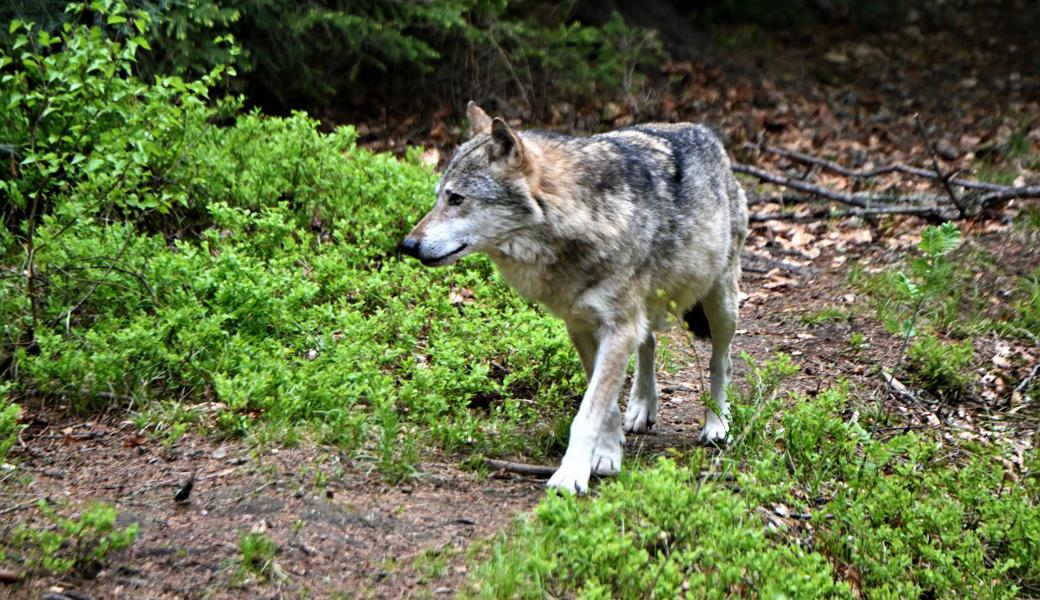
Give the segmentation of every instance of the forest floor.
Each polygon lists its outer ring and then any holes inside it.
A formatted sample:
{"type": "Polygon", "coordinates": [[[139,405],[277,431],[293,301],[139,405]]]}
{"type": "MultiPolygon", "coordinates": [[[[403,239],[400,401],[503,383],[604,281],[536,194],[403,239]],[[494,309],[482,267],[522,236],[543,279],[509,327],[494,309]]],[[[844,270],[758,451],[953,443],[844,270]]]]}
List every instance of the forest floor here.
{"type": "MultiPolygon", "coordinates": [[[[15,586],[0,585],[0,598],[41,598],[53,592],[72,598],[259,598],[450,597],[466,586],[467,569],[485,542],[538,503],[545,491],[541,480],[509,474],[468,472],[449,459],[421,463],[419,477],[391,487],[365,464],[346,461],[332,449],[305,442],[295,447],[257,447],[240,441],[203,438],[189,432],[171,444],[142,435],[129,415],[112,412],[86,421],[69,419],[56,407],[27,407],[29,424],[16,448],[18,471],[0,474],[0,482],[19,484],[0,511],[3,529],[39,517],[36,498],[109,502],[120,512],[120,522],[141,524],[136,543],[113,556],[93,580],[42,579],[15,586]],[[272,577],[263,581],[239,568],[241,533],[259,531],[277,544],[272,577]],[[197,480],[189,503],[174,503],[174,492],[194,472],[197,480]]],[[[983,17],[936,33],[913,21],[891,33],[846,35],[838,30],[820,38],[763,37],[762,46],[696,62],[671,63],[663,69],[672,82],[667,93],[652,98],[654,118],[707,120],[725,132],[736,155],[777,170],[793,166],[744,151],[743,142],[761,141],[836,159],[852,166],[898,162],[929,166],[929,157],[912,116],[919,112],[943,151],[943,169],[1008,182],[1037,182],[1040,141],[1040,55],[1030,34],[990,36],[983,17]],[[964,27],[976,32],[965,44],[964,27]]],[[[849,283],[849,266],[856,262],[867,274],[893,268],[913,254],[922,223],[912,218],[755,223],[745,256],[742,315],[734,350],[762,363],[784,352],[801,368],[784,389],[808,394],[843,379],[899,414],[900,426],[946,428],[952,436],[1000,437],[1022,449],[1036,443],[1036,407],[1020,405],[1010,388],[1033,373],[1040,348],[983,334],[974,341],[982,389],[975,400],[953,406],[896,400],[877,373],[877,364],[897,369],[902,355],[899,340],[885,329],[861,289],[849,283]],[[852,333],[862,334],[862,343],[849,344],[852,333]]],[[[672,366],[659,367],[662,406],[654,433],[626,440],[627,464],[695,443],[704,409],[700,400],[709,348],[701,342],[691,348],[677,331],[667,334],[672,366]]],[[[999,267],[978,275],[994,301],[1040,265],[1036,231],[1024,233],[1011,222],[1023,205],[1013,203],[961,226],[968,244],[999,267]]],[[[553,106],[550,127],[574,132],[644,120],[640,102],[594,107],[553,106]]],[[[369,145],[393,150],[415,139],[367,125],[360,132],[369,145]]],[[[420,134],[429,148],[450,149],[457,139],[444,123],[433,121],[420,134]]],[[[757,214],[778,210],[768,193],[746,181],[757,214]]],[[[836,189],[859,190],[865,184],[820,174],[816,180],[836,189]]],[[[744,360],[735,360],[734,383],[742,387],[748,368],[744,360]]],[[[931,184],[914,182],[900,188],[909,193],[931,184]]],[[[870,184],[883,189],[895,178],[870,184]]]]}

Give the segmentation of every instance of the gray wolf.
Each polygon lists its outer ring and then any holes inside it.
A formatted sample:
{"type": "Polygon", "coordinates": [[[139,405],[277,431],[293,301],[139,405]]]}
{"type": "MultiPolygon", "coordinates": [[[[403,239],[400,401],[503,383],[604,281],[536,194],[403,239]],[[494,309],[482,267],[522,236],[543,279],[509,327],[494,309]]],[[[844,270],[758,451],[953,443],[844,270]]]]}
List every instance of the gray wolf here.
{"type": "Polygon", "coordinates": [[[584,367],[589,385],[571,426],[568,449],[548,486],[579,493],[586,492],[591,474],[612,475],[620,471],[624,433],[645,433],[655,424],[658,401],[654,371],[655,332],[682,317],[696,334],[711,337],[710,392],[713,406],[708,408],[700,440],[709,444],[726,441],[729,411],[726,395],[730,366],[730,346],[737,323],[741,249],[747,236],[747,203],[720,140],[704,125],[650,123],[582,138],[535,131],[516,131],[470,102],[467,108],[471,137],[456,150],[436,186],[436,204],[401,243],[401,249],[429,266],[448,265],[473,252],[487,253],[507,281],[522,295],[538,303],[563,320],[584,367]],[[631,355],[636,357],[630,397],[622,421],[618,400],[631,355]]]}

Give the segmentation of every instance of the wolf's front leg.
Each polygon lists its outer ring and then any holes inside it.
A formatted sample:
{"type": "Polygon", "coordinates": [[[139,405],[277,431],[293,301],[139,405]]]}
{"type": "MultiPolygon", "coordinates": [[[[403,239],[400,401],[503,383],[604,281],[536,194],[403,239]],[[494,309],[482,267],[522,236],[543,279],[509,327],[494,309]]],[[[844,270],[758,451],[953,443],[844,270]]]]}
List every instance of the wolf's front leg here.
{"type": "Polygon", "coordinates": [[[548,483],[549,487],[579,493],[587,492],[590,475],[594,470],[604,474],[616,473],[620,467],[622,434],[617,400],[622,386],[629,358],[634,350],[636,329],[633,325],[613,330],[601,338],[591,379],[576,416],[571,426],[569,444],[560,466],[548,483]]]}

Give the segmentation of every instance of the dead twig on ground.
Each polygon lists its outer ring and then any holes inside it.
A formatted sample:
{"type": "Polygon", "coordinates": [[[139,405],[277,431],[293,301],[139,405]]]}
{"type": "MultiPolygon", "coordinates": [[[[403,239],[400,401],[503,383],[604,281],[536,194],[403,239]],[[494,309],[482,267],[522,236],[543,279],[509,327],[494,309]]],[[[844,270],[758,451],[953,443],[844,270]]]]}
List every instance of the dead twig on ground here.
{"type": "MultiPolygon", "coordinates": [[[[852,169],[830,160],[793,150],[768,145],[747,143],[744,147],[748,149],[783,157],[803,163],[815,165],[843,176],[855,178],[870,178],[892,173],[899,173],[939,182],[943,177],[940,173],[928,169],[897,163],[890,164],[863,170],[852,169]]],[[[1007,189],[1005,185],[955,178],[949,178],[949,182],[962,188],[989,191],[1003,191],[1007,189]]]]}
{"type": "Polygon", "coordinates": [[[490,468],[525,475],[548,478],[557,470],[553,467],[492,459],[485,459],[485,462],[490,468]]]}
{"type": "MultiPolygon", "coordinates": [[[[744,147],[820,167],[848,177],[865,178],[896,172],[940,182],[943,186],[947,196],[852,193],[843,192],[818,185],[802,179],[768,171],[755,166],[741,163],[732,163],[733,172],[750,175],[762,181],[854,207],[848,211],[815,210],[808,213],[788,213],[776,212],[749,216],[752,222],[783,220],[798,222],[832,218],[899,214],[912,215],[936,221],[947,221],[971,216],[970,207],[985,209],[1013,199],[1040,198],[1040,185],[1014,187],[957,178],[941,172],[936,152],[925,132],[923,123],[917,118],[922,134],[931,154],[935,171],[896,163],[867,170],[851,169],[829,160],[792,150],[764,145],[748,144],[744,147]],[[975,193],[962,197],[957,194],[954,185],[971,190],[975,193]]],[[[785,196],[784,200],[807,201],[811,198],[791,198],[785,196]]]]}
{"type": "Polygon", "coordinates": [[[967,216],[966,206],[951,185],[950,179],[954,173],[950,173],[943,175],[941,171],[936,150],[927,133],[927,130],[919,114],[915,114],[914,118],[922,138],[931,156],[932,162],[935,172],[941,175],[939,180],[951,201],[956,207],[961,217],[967,216]]]}
{"type": "Polygon", "coordinates": [[[1,516],[16,512],[30,507],[36,505],[39,499],[34,499],[29,501],[10,507],[0,510],[0,516],[1,516]]]}
{"type": "Polygon", "coordinates": [[[858,217],[899,214],[920,216],[928,218],[940,218],[947,213],[936,207],[924,206],[883,206],[878,207],[837,211],[827,207],[806,212],[795,212],[785,213],[779,212],[756,214],[749,214],[749,222],[781,221],[806,222],[824,219],[858,217]]]}

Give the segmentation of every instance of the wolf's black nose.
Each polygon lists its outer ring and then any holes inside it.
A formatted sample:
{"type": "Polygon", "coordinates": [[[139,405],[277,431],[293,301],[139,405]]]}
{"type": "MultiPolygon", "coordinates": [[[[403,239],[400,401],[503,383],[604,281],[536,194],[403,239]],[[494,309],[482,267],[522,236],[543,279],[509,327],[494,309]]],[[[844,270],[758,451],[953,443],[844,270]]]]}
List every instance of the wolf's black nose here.
{"type": "Polygon", "coordinates": [[[419,257],[419,249],[420,243],[418,239],[410,237],[406,237],[399,245],[399,249],[403,252],[413,257],[419,257]]]}

